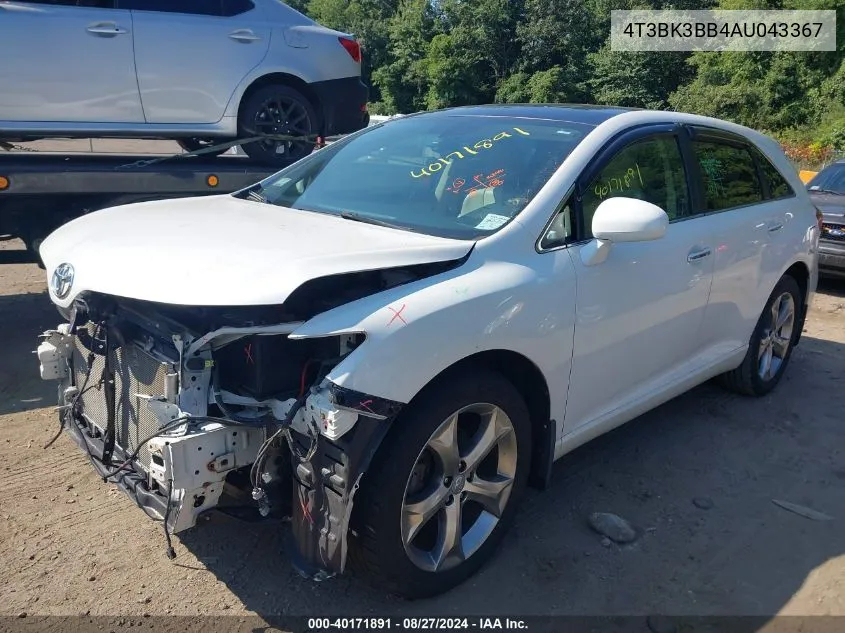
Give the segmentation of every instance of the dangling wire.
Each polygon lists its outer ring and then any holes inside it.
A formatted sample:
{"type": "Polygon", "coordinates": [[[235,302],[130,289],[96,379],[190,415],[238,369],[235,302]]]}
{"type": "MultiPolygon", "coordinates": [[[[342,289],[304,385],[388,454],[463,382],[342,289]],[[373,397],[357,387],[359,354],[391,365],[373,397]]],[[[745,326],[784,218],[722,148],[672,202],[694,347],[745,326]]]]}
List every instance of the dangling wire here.
{"type": "Polygon", "coordinates": [[[169,520],[171,509],[173,490],[173,481],[171,477],[168,481],[168,489],[167,504],[163,522],[163,526],[167,547],[166,555],[171,560],[175,559],[176,555],[175,551],[173,547],[169,527],[169,520]]]}

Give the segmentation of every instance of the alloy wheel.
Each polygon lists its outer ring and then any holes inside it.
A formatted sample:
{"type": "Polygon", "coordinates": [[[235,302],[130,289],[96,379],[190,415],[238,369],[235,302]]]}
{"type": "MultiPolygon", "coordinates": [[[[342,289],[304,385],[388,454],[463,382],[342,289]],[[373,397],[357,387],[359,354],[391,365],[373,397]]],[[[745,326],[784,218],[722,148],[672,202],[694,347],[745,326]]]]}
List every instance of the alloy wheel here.
{"type": "Polygon", "coordinates": [[[796,315],[794,299],[790,293],[784,292],[772,303],[769,328],[765,330],[758,351],[758,375],[763,381],[768,381],[777,375],[787,356],[792,341],[796,315]]]}
{"type": "MultiPolygon", "coordinates": [[[[255,130],[260,134],[273,135],[285,135],[299,137],[311,136],[313,123],[305,105],[295,99],[275,97],[265,100],[257,111],[254,121],[255,130]]],[[[309,154],[313,149],[313,145],[307,140],[295,141],[266,139],[258,142],[272,153],[286,157],[292,160],[297,160],[309,154]]]]}
{"type": "Polygon", "coordinates": [[[436,572],[454,568],[471,556],[484,544],[498,524],[509,501],[517,469],[517,442],[513,423],[501,408],[487,403],[477,403],[462,408],[447,418],[430,437],[417,459],[406,486],[402,507],[401,530],[403,545],[410,560],[420,569],[436,572]]]}

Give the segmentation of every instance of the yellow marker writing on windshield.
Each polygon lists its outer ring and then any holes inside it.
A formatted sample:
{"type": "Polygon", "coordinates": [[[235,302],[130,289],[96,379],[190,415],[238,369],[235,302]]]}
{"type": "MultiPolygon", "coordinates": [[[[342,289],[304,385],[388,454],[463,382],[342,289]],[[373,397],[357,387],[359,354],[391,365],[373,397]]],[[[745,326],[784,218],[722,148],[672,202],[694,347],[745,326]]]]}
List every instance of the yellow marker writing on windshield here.
{"type": "MultiPolygon", "coordinates": [[[[513,134],[505,131],[498,134],[491,139],[482,139],[473,145],[472,148],[465,146],[451,153],[431,164],[426,168],[421,168],[418,173],[412,169],[410,173],[413,178],[420,178],[428,176],[440,171],[444,165],[449,165],[455,160],[465,159],[464,152],[468,155],[477,155],[481,151],[492,148],[495,143],[506,138],[512,138],[513,134]]],[[[517,134],[530,137],[529,133],[520,128],[514,127],[513,129],[517,134]]]]}

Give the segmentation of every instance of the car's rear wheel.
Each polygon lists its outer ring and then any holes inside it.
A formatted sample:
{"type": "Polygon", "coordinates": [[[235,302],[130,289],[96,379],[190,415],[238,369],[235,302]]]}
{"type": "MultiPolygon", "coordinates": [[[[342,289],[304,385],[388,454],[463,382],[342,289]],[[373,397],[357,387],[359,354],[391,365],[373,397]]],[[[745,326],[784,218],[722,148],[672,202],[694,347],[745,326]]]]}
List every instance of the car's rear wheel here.
{"type": "Polygon", "coordinates": [[[415,399],[399,418],[363,482],[356,505],[351,554],[354,568],[389,591],[412,599],[442,593],[467,579],[491,556],[508,527],[524,490],[531,452],[531,435],[528,409],[516,389],[503,376],[479,367],[438,382],[415,399]]]}
{"type": "Polygon", "coordinates": [[[249,95],[242,105],[239,114],[239,138],[267,135],[280,135],[298,138],[302,140],[282,140],[270,139],[255,141],[242,146],[246,154],[257,162],[278,167],[284,167],[310,154],[315,146],[314,141],[319,130],[317,114],[309,99],[296,89],[283,85],[271,85],[260,88],[249,95]]]}
{"type": "Polygon", "coordinates": [[[745,395],[760,396],[767,394],[778,384],[789,362],[796,341],[800,333],[801,313],[804,301],[798,282],[791,276],[784,276],[775,287],[760,317],[750,340],[748,350],[742,364],[737,368],[720,376],[719,380],[722,385],[731,390],[745,395]]]}

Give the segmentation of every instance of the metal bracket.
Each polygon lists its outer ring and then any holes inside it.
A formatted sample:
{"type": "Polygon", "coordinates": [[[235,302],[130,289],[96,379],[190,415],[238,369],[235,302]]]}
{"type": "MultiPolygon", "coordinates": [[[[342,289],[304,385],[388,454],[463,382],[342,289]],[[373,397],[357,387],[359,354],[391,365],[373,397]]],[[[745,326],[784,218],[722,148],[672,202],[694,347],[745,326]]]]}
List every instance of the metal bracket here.
{"type": "Polygon", "coordinates": [[[153,396],[146,394],[137,393],[135,396],[146,401],[147,405],[154,413],[162,426],[170,423],[180,417],[187,417],[181,409],[177,405],[167,401],[161,396],[153,396]]]}

